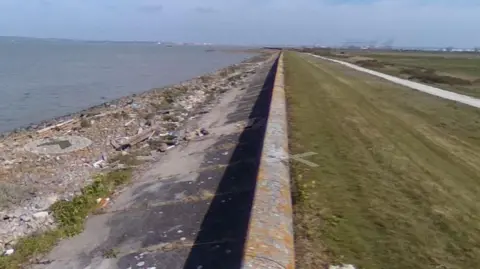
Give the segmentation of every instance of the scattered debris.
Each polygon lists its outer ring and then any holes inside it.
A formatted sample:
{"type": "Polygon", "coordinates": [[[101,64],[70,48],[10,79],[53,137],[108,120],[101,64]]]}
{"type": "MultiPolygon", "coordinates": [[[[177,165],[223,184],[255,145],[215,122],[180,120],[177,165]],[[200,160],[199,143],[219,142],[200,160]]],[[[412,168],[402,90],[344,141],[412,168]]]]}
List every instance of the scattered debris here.
{"type": "Polygon", "coordinates": [[[50,131],[56,129],[60,129],[76,123],[80,120],[78,119],[71,119],[64,122],[58,124],[52,125],[50,126],[37,131],[38,134],[42,134],[48,131],[50,131]]]}
{"type": "Polygon", "coordinates": [[[205,135],[209,135],[209,131],[205,130],[207,129],[201,128],[200,130],[200,134],[205,135]]]}
{"type": "Polygon", "coordinates": [[[98,205],[99,208],[105,208],[109,202],[110,200],[110,198],[106,197],[108,198],[98,198],[96,201],[98,205]]]}
{"type": "Polygon", "coordinates": [[[49,215],[50,214],[46,211],[43,211],[39,212],[33,214],[33,219],[37,220],[41,220],[47,218],[49,215]]]}
{"type": "Polygon", "coordinates": [[[356,269],[354,265],[348,264],[344,264],[342,265],[331,265],[330,264],[329,269],[356,269]]]}
{"type": "MultiPolygon", "coordinates": [[[[8,197],[19,197],[15,199],[0,200],[0,206],[3,210],[0,219],[0,251],[14,244],[19,238],[55,227],[54,215],[49,214],[49,207],[57,200],[70,200],[78,194],[84,186],[88,184],[99,169],[111,168],[120,169],[132,166],[131,162],[139,159],[127,151],[136,151],[147,146],[146,150],[164,152],[176,147],[183,141],[211,134],[205,127],[191,132],[182,129],[185,120],[209,112],[208,108],[199,108],[207,102],[212,102],[222,91],[247,82],[250,77],[232,78],[237,74],[253,75],[266,56],[228,68],[228,72],[220,71],[204,76],[203,81],[197,78],[177,85],[162,89],[154,89],[144,93],[116,100],[76,113],[45,122],[2,135],[0,158],[0,175],[4,180],[3,184],[16,186],[8,190],[8,197]],[[169,121],[163,121],[163,117],[168,115],[169,121]]],[[[100,198],[99,206],[107,205],[110,198],[100,198]]],[[[138,158],[151,160],[153,156],[141,156],[138,158]]]]}
{"type": "Polygon", "coordinates": [[[117,147],[115,147],[116,146],[112,144],[112,147],[113,145],[116,150],[121,150],[134,146],[139,143],[145,140],[150,137],[157,131],[158,127],[153,127],[148,130],[141,132],[119,145],[117,144],[116,143],[117,147]]]}
{"type": "Polygon", "coordinates": [[[136,159],[139,161],[146,162],[150,161],[154,161],[155,160],[154,156],[136,156],[136,159]]]}
{"type": "Polygon", "coordinates": [[[93,162],[93,167],[98,168],[102,168],[104,167],[106,163],[105,160],[101,159],[102,160],[99,160],[94,163],[93,162]]]}
{"type": "Polygon", "coordinates": [[[127,127],[134,122],[135,122],[135,119],[133,119],[124,124],[125,127],[127,127]]]}
{"type": "Polygon", "coordinates": [[[9,256],[13,254],[14,253],[14,249],[7,249],[6,251],[5,249],[4,256],[9,256]]]}

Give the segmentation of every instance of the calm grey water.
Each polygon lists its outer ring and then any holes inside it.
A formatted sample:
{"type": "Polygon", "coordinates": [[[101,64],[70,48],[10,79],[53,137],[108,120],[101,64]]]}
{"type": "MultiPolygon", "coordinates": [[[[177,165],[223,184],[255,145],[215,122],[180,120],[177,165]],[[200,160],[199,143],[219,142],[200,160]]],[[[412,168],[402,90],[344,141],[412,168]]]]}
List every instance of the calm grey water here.
{"type": "Polygon", "coordinates": [[[120,97],[176,83],[241,61],[249,57],[249,54],[229,53],[219,51],[205,52],[206,47],[183,46],[166,47],[151,43],[102,43],[63,41],[24,40],[16,41],[6,38],[0,38],[0,132],[8,131],[23,126],[81,110],[120,97]]]}

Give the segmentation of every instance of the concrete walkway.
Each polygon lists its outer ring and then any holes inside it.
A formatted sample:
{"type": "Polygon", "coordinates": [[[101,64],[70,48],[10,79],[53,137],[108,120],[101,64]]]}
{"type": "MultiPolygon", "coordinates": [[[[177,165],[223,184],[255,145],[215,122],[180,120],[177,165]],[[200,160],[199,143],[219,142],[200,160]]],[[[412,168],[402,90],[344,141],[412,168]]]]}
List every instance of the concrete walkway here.
{"type": "Polygon", "coordinates": [[[171,150],[114,199],[114,203],[105,214],[91,216],[87,222],[85,231],[79,236],[63,241],[39,264],[32,266],[36,269],[113,269],[121,268],[194,269],[240,268],[243,255],[245,240],[248,226],[265,129],[265,120],[268,114],[275,67],[272,60],[259,69],[247,89],[233,89],[224,94],[219,102],[211,108],[209,112],[188,123],[190,129],[197,127],[203,127],[210,131],[209,135],[197,138],[184,145],[171,150]]]}
{"type": "Polygon", "coordinates": [[[316,55],[310,54],[311,56],[343,65],[356,70],[376,76],[390,81],[403,86],[442,98],[449,100],[455,101],[461,103],[478,108],[480,108],[480,99],[475,98],[468,96],[448,91],[419,83],[389,75],[368,69],[346,62],[338,60],[328,58],[316,55]]]}

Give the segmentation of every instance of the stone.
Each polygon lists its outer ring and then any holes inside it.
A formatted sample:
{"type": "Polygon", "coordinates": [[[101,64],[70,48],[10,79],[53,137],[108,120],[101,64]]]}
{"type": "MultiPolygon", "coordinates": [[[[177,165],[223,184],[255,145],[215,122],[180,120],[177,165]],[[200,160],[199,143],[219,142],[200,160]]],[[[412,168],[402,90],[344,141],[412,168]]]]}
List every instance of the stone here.
{"type": "Polygon", "coordinates": [[[187,132],[184,137],[185,142],[186,141],[189,141],[193,139],[195,135],[195,132],[187,132]]]}
{"type": "Polygon", "coordinates": [[[31,219],[31,216],[25,214],[20,216],[20,220],[24,222],[28,222],[31,221],[32,217],[31,219]]]}
{"type": "Polygon", "coordinates": [[[48,217],[49,213],[46,211],[40,211],[42,212],[38,212],[33,214],[33,218],[36,220],[43,220],[48,217]]]}

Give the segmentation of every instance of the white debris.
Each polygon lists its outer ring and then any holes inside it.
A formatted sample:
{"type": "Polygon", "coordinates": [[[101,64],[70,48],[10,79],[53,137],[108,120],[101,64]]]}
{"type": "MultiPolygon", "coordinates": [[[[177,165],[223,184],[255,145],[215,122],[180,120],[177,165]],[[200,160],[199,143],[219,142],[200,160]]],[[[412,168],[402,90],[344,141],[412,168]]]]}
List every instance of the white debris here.
{"type": "Polygon", "coordinates": [[[105,162],[102,158],[101,160],[96,161],[98,162],[93,163],[93,167],[98,168],[102,168],[104,166],[105,162]]]}
{"type": "Polygon", "coordinates": [[[46,219],[44,218],[48,217],[49,213],[46,211],[43,211],[35,213],[34,212],[33,217],[36,220],[46,219]]]}
{"type": "Polygon", "coordinates": [[[142,262],[137,263],[138,268],[139,267],[144,265],[146,263],[144,261],[140,261],[142,262]]]}
{"type": "Polygon", "coordinates": [[[129,126],[129,125],[135,121],[135,119],[133,119],[124,124],[125,127],[129,126]]]}
{"type": "Polygon", "coordinates": [[[356,269],[354,265],[348,264],[344,264],[342,265],[331,265],[330,264],[329,269],[356,269]]]}
{"type": "Polygon", "coordinates": [[[14,249],[7,249],[4,253],[5,256],[9,256],[13,254],[14,253],[14,249]]]}

